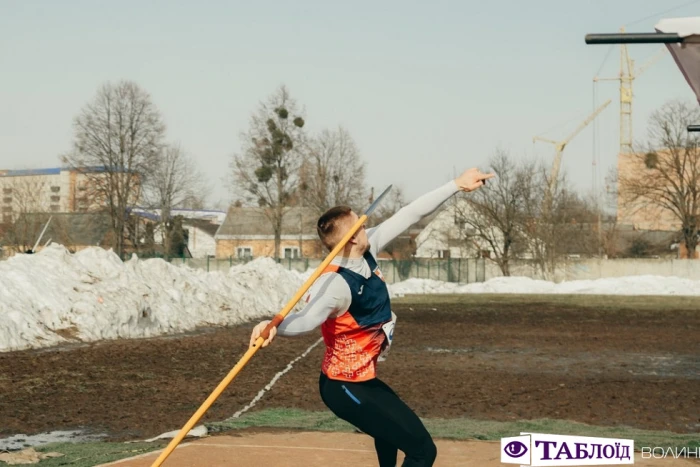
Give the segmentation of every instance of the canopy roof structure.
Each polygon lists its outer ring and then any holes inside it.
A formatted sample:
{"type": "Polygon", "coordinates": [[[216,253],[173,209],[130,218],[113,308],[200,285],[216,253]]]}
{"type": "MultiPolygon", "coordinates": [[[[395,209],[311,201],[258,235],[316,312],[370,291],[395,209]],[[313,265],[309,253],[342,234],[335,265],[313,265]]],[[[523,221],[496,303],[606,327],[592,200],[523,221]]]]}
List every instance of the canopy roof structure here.
{"type": "MultiPolygon", "coordinates": [[[[585,38],[586,44],[640,44],[661,43],[666,44],[677,65],[691,88],[700,104],[700,17],[687,17],[683,18],[671,18],[661,20],[655,27],[656,32],[646,33],[587,34],[585,38]]],[[[700,125],[692,125],[688,127],[688,131],[700,131],[700,125]]]]}

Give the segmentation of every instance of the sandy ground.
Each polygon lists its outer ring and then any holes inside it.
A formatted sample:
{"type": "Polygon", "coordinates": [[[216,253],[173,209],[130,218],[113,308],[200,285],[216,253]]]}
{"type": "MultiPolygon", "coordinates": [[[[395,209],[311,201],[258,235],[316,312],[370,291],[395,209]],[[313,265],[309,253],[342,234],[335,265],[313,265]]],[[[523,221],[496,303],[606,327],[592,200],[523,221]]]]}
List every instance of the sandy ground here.
{"type": "MultiPolygon", "coordinates": [[[[271,433],[249,434],[242,436],[217,436],[181,444],[164,463],[162,467],[226,466],[249,467],[271,466],[282,467],[325,467],[334,465],[377,466],[372,439],[361,434],[296,432],[292,433],[271,433]]],[[[434,467],[501,467],[505,465],[500,462],[500,442],[476,441],[456,441],[436,440],[439,454],[434,467]]],[[[637,452],[634,465],[644,467],[696,467],[700,464],[697,460],[681,459],[642,459],[641,454],[637,452]]],[[[103,465],[121,467],[149,467],[160,453],[156,452],[136,458],[123,460],[103,465]]],[[[398,466],[403,458],[400,452],[398,466]]]]}

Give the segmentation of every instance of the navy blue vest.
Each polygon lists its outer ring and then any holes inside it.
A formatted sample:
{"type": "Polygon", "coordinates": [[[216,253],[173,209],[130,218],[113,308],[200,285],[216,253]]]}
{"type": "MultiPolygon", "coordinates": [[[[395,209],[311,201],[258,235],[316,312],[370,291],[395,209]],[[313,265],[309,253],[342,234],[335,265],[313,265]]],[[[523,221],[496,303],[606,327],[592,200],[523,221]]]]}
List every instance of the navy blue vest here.
{"type": "Polygon", "coordinates": [[[352,301],[348,311],[360,327],[369,327],[378,324],[382,324],[392,320],[389,292],[386,283],[380,276],[378,265],[371,253],[367,251],[363,256],[368,263],[372,273],[368,279],[350,270],[340,267],[337,272],[347,283],[351,291],[352,301]]]}

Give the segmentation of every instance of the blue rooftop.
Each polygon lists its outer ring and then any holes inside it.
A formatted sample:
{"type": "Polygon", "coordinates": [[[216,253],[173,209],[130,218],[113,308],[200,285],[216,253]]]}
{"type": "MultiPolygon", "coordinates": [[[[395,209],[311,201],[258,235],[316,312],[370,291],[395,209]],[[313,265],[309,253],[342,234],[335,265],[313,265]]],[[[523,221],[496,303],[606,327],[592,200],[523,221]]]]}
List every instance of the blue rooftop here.
{"type": "Polygon", "coordinates": [[[62,168],[47,168],[43,169],[32,169],[12,170],[8,170],[0,173],[0,175],[7,176],[17,176],[40,175],[55,175],[60,174],[62,168]]]}
{"type": "Polygon", "coordinates": [[[5,177],[16,176],[45,175],[56,175],[60,174],[62,170],[68,171],[73,170],[78,170],[87,173],[97,173],[106,171],[105,166],[92,166],[88,167],[84,167],[80,169],[75,169],[67,167],[63,168],[56,168],[30,169],[10,170],[0,170],[0,177],[5,176],[5,177]]]}

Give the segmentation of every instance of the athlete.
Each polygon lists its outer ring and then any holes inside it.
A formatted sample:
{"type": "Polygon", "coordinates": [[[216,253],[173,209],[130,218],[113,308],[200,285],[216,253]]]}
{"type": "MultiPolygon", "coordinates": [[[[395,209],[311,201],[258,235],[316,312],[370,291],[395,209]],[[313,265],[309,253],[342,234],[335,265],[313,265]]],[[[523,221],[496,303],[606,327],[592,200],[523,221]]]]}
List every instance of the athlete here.
{"type": "MultiPolygon", "coordinates": [[[[277,329],[272,328],[262,347],[269,345],[277,334],[288,337],[307,334],[320,326],[326,348],[319,381],[320,394],[323,401],[334,414],[373,438],[380,467],[396,467],[398,449],[405,454],[404,467],[433,466],[437,453],[436,446],[420,419],[396,394],[391,388],[376,376],[377,362],[385,358],[391,344],[396,316],[391,310],[388,290],[375,258],[383,248],[412,225],[433,212],[458,191],[470,192],[482,186],[495,175],[482,173],[476,169],[469,169],[456,179],[416,199],[380,225],[370,229],[361,228],[309,289],[305,297],[306,304],[302,310],[288,315],[277,329]]],[[[339,206],[330,209],[319,218],[317,225],[318,235],[326,248],[331,251],[360,218],[349,207],[339,206]]],[[[270,321],[266,319],[254,327],[250,341],[251,347],[270,321]]]]}

